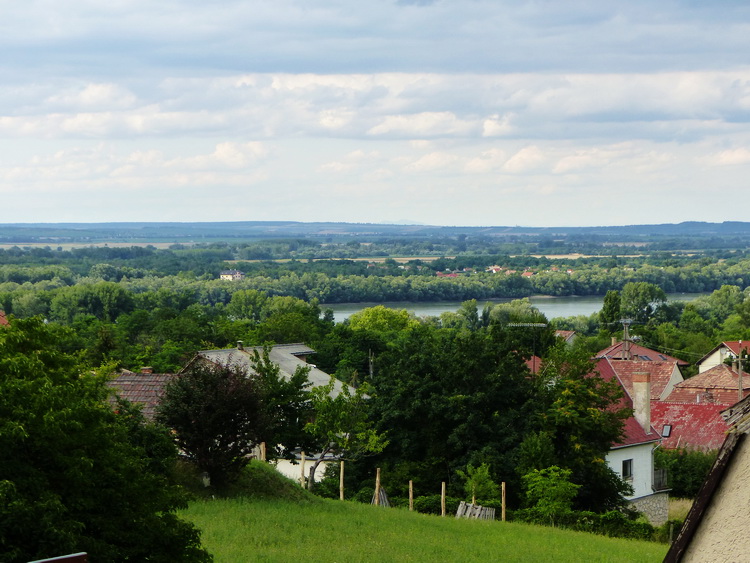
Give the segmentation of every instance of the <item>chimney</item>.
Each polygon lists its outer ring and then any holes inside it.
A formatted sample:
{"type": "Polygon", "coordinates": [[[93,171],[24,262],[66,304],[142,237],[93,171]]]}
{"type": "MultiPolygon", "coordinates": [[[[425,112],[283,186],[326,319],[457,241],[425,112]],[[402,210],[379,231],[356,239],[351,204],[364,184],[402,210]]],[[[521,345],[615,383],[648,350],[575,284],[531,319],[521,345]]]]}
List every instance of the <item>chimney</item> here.
{"type": "Polygon", "coordinates": [[[611,339],[611,346],[615,346],[618,343],[617,338],[618,337],[612,336],[611,339]]]}
{"type": "Polygon", "coordinates": [[[140,373],[143,374],[152,374],[153,372],[153,368],[150,366],[143,366],[145,367],[141,367],[140,373]]]}
{"type": "Polygon", "coordinates": [[[632,396],[634,415],[637,420],[647,434],[651,434],[651,415],[650,411],[651,389],[650,374],[647,372],[634,372],[632,381],[633,383],[633,396],[632,396]]]}
{"type": "Polygon", "coordinates": [[[239,340],[237,342],[237,350],[241,351],[244,350],[243,341],[239,340]]]}

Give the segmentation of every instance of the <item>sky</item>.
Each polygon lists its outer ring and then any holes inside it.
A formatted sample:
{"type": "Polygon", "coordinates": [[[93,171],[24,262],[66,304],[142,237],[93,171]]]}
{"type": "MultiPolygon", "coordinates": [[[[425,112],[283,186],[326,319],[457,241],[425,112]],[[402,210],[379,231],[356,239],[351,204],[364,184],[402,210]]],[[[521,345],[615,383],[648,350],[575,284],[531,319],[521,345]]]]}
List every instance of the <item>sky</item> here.
{"type": "Polygon", "coordinates": [[[0,1],[0,223],[138,221],[326,221],[476,226],[582,226],[749,220],[750,140],[750,4],[743,0],[691,1],[487,0],[277,0],[273,2],[221,0],[78,0],[69,4],[53,0],[0,1]]]}

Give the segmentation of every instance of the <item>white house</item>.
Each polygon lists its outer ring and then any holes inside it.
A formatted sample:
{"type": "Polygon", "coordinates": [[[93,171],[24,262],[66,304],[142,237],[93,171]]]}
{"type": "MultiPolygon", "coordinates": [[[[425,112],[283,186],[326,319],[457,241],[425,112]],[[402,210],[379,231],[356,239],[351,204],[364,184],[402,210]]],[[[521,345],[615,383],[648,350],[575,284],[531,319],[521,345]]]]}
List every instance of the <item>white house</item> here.
{"type": "Polygon", "coordinates": [[[227,281],[236,281],[244,279],[244,273],[235,269],[230,270],[224,270],[220,272],[220,279],[227,281]]]}
{"type": "Polygon", "coordinates": [[[739,341],[725,341],[718,345],[696,363],[699,369],[699,374],[711,369],[718,365],[722,364],[728,359],[734,359],[738,357],[741,349],[746,355],[750,350],[750,343],[739,341]]]}
{"type": "Polygon", "coordinates": [[[608,358],[600,358],[597,364],[597,370],[604,379],[618,382],[626,393],[622,399],[624,406],[633,408],[634,414],[625,421],[621,441],[613,445],[606,456],[606,460],[611,469],[633,488],[633,493],[626,498],[634,508],[645,515],[653,525],[660,525],[668,520],[668,492],[665,473],[654,470],[653,452],[660,442],[661,437],[651,424],[651,377],[649,372],[630,372],[629,390],[619,378],[617,372],[608,358]]]}

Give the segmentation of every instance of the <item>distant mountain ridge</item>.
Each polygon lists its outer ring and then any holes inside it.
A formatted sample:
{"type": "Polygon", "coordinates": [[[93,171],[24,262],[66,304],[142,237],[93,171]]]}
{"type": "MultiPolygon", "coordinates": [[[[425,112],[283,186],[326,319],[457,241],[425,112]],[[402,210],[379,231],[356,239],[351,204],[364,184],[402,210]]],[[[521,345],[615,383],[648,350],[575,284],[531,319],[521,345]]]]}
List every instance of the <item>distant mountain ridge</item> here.
{"type": "Polygon", "coordinates": [[[501,237],[525,235],[548,236],[575,236],[596,235],[604,239],[632,241],[669,237],[750,237],[750,222],[729,221],[721,223],[713,223],[692,221],[673,224],[577,227],[471,226],[449,226],[330,222],[262,221],[245,221],[241,222],[116,222],[94,223],[0,223],[0,243],[46,243],[53,244],[66,241],[135,241],[196,242],[221,239],[232,239],[366,237],[447,237],[463,235],[473,237],[501,237]]]}

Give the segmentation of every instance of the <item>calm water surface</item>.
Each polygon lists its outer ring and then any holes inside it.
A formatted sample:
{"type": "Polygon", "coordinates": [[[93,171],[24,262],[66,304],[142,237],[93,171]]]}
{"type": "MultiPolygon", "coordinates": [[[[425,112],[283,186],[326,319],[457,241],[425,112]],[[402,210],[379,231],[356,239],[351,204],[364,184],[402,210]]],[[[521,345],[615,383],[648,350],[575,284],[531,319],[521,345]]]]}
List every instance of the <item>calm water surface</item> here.
{"type": "MultiPolygon", "coordinates": [[[[539,309],[548,319],[583,315],[587,316],[600,311],[603,303],[604,296],[569,297],[533,296],[529,298],[533,306],[539,309]]],[[[462,303],[458,301],[442,301],[440,302],[394,302],[372,303],[348,303],[321,305],[323,309],[329,308],[333,310],[335,321],[340,322],[346,319],[352,314],[365,308],[380,305],[395,309],[405,309],[419,317],[428,316],[438,316],[445,311],[456,311],[462,303]]],[[[671,301],[690,301],[707,294],[701,293],[685,294],[669,294],[667,298],[671,301]]],[[[513,299],[492,300],[478,301],[478,306],[480,313],[486,304],[507,303],[513,299]]]]}

